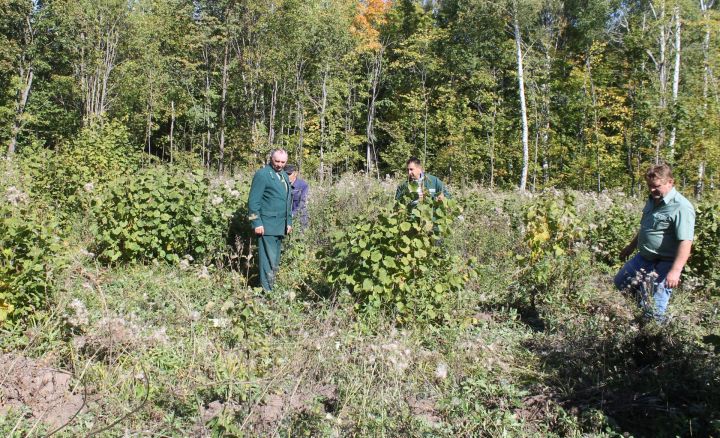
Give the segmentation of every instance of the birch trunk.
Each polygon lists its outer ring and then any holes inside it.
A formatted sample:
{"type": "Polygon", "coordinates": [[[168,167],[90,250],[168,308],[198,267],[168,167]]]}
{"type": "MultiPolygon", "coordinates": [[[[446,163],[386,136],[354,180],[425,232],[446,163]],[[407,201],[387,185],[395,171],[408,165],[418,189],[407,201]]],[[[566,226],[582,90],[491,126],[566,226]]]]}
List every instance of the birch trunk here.
{"type": "Polygon", "coordinates": [[[175,115],[175,108],[174,99],[171,102],[171,121],[169,134],[170,152],[170,162],[172,165],[174,158],[174,137],[175,115]]]}
{"type": "MultiPolygon", "coordinates": [[[[709,51],[711,31],[708,21],[708,11],[714,5],[714,0],[700,0],[700,7],[705,25],[705,33],[703,41],[703,58],[704,62],[703,77],[703,105],[704,113],[707,113],[709,93],[709,83],[712,76],[712,72],[710,66],[710,55],[709,51]]],[[[706,165],[705,160],[705,150],[698,165],[698,179],[694,191],[695,198],[699,199],[703,196],[704,188],[705,169],[706,165]]],[[[705,136],[705,128],[702,129],[701,137],[705,136]]]]}
{"type": "MultiPolygon", "coordinates": [[[[680,77],[681,59],[681,23],[680,6],[676,4],[674,8],[675,34],[674,43],[675,58],[674,63],[674,69],[672,89],[672,100],[673,108],[676,107],[678,98],[680,77]]],[[[675,154],[675,147],[677,128],[676,123],[674,120],[669,141],[670,159],[673,162],[675,154]]]]}
{"type": "Polygon", "coordinates": [[[516,46],[517,67],[518,79],[518,89],[520,100],[521,117],[522,127],[522,137],[523,153],[521,177],[519,187],[520,191],[526,191],[529,162],[529,139],[525,91],[523,66],[522,43],[519,24],[517,2],[513,0],[513,23],[514,35],[516,46]]]}
{"type": "MultiPolygon", "coordinates": [[[[374,129],[376,102],[379,91],[379,85],[382,72],[382,60],[384,47],[381,47],[373,58],[371,68],[371,85],[368,100],[368,110],[366,130],[366,175],[370,174],[375,167],[375,136],[374,129]]],[[[377,169],[377,175],[379,179],[379,169],[377,169]]]]}
{"type": "Polygon", "coordinates": [[[660,47],[657,60],[652,53],[648,51],[648,54],[653,61],[657,70],[659,83],[658,84],[659,89],[658,112],[661,118],[656,141],[655,160],[656,164],[660,162],[660,154],[661,148],[665,143],[666,131],[664,117],[667,111],[667,84],[668,80],[667,65],[667,32],[665,20],[666,12],[666,1],[662,0],[660,4],[660,13],[656,11],[652,3],[650,5],[655,19],[660,23],[658,41],[660,47]]]}

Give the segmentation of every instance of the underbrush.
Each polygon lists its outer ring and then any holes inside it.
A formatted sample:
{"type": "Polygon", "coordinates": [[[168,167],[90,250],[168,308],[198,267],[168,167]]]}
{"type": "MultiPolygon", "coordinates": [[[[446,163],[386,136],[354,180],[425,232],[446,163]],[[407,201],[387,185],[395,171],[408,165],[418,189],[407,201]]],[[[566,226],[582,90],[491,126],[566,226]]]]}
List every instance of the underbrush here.
{"type": "MultiPolygon", "coordinates": [[[[139,171],[141,176],[100,185],[82,201],[95,206],[91,213],[65,221],[77,225],[49,240],[60,245],[23,253],[37,255],[48,288],[42,291],[42,305],[26,306],[19,323],[0,327],[0,360],[69,377],[44,391],[74,398],[74,409],[61,415],[51,410],[60,423],[48,423],[43,419],[38,398],[12,399],[13,386],[28,376],[14,367],[0,371],[0,409],[11,399],[25,405],[0,419],[0,435],[42,435],[59,428],[55,436],[630,436],[717,435],[720,420],[717,291],[698,270],[692,274],[703,281],[688,281],[673,294],[670,323],[663,326],[645,322],[632,299],[612,289],[611,275],[619,262],[613,255],[639,219],[639,202],[619,195],[495,192],[476,187],[452,194],[461,210],[443,217],[441,237],[437,209],[421,212],[418,230],[414,222],[390,207],[396,182],[347,175],[338,184],[311,185],[310,226],[284,241],[282,267],[273,292],[254,288],[254,242],[249,238],[242,210],[247,195],[247,178],[210,177],[158,168],[139,171]],[[405,276],[403,255],[424,256],[405,260],[418,277],[405,276]],[[437,255],[437,264],[422,260],[437,255]]],[[[5,235],[40,248],[44,240],[4,228],[5,235]]],[[[47,228],[51,217],[12,209],[18,217],[36,219],[47,228]]],[[[713,237],[705,237],[708,246],[697,248],[708,269],[713,237]]],[[[713,236],[707,221],[698,225],[703,235],[713,236]]],[[[26,278],[11,271],[13,282],[26,278]]],[[[23,188],[21,174],[12,177],[23,188]]]]}

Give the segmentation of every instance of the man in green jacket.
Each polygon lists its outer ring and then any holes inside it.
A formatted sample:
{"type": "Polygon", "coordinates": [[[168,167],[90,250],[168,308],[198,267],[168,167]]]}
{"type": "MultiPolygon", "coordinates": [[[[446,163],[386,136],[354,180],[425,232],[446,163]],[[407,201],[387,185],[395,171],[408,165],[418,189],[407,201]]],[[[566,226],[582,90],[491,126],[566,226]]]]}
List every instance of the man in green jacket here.
{"type": "Polygon", "coordinates": [[[425,173],[419,159],[415,157],[410,157],[406,163],[406,167],[408,179],[399,186],[396,191],[395,200],[403,202],[407,201],[407,206],[411,208],[427,197],[433,200],[442,200],[446,198],[451,198],[446,186],[435,176],[425,173]]]}
{"type": "Polygon", "coordinates": [[[292,229],[292,217],[291,213],[292,199],[291,184],[284,169],[288,159],[288,153],[282,149],[276,149],[271,152],[269,163],[255,173],[252,182],[248,202],[248,219],[258,239],[259,259],[259,272],[261,285],[265,291],[271,290],[277,273],[279,269],[282,241],[285,235],[289,234],[292,229]]]}

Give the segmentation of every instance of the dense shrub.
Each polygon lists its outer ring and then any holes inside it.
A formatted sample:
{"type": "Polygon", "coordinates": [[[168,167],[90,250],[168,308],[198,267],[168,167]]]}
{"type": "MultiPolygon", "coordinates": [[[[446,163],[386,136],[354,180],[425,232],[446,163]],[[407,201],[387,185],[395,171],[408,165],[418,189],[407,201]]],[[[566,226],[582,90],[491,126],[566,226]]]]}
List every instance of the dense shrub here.
{"type": "Polygon", "coordinates": [[[720,254],[720,202],[708,202],[699,205],[696,210],[697,216],[696,216],[695,239],[689,264],[690,271],[709,285],[720,286],[720,263],[718,263],[718,254],[720,254]]]}
{"type": "Polygon", "coordinates": [[[619,257],[621,250],[630,243],[639,226],[639,215],[635,212],[626,208],[614,204],[608,211],[598,212],[593,222],[588,225],[587,240],[596,259],[612,267],[619,267],[623,264],[619,257]]]}
{"type": "Polygon", "coordinates": [[[0,325],[6,320],[19,321],[46,305],[52,285],[53,272],[61,266],[61,259],[57,255],[61,248],[61,240],[56,234],[58,228],[56,223],[44,213],[33,209],[27,196],[13,185],[5,189],[4,199],[0,201],[0,325]]]}
{"type": "Polygon", "coordinates": [[[417,322],[438,322],[448,319],[458,291],[462,289],[467,278],[467,272],[458,258],[450,255],[443,243],[443,238],[448,236],[458,212],[457,203],[452,200],[421,203],[410,212],[398,207],[383,207],[375,217],[358,216],[347,226],[333,235],[332,250],[325,257],[330,283],[349,289],[354,295],[360,308],[369,313],[388,310],[400,323],[417,322]]]}
{"type": "Polygon", "coordinates": [[[521,268],[519,301],[529,305],[534,308],[537,304],[544,303],[562,302],[571,304],[584,301],[583,291],[578,286],[580,273],[589,262],[590,255],[583,243],[584,227],[576,212],[574,194],[567,192],[561,199],[553,193],[545,193],[536,201],[527,206],[525,216],[525,232],[523,240],[530,253],[517,255],[521,268]]]}
{"type": "Polygon", "coordinates": [[[119,177],[133,173],[140,168],[142,153],[130,143],[127,127],[116,121],[88,126],[82,130],[77,138],[63,145],[55,151],[33,148],[24,150],[22,157],[24,173],[30,176],[32,196],[41,198],[58,207],[60,213],[82,212],[87,206],[89,194],[100,192],[110,183],[119,177]]]}
{"type": "Polygon", "coordinates": [[[247,199],[245,190],[233,180],[212,183],[200,170],[190,173],[179,172],[163,165],[146,169],[118,180],[115,184],[111,185],[103,196],[96,199],[93,210],[97,223],[95,233],[99,255],[106,261],[127,261],[145,259],[161,259],[176,262],[185,257],[200,258],[211,255],[225,247],[231,219],[233,215],[247,199]]]}

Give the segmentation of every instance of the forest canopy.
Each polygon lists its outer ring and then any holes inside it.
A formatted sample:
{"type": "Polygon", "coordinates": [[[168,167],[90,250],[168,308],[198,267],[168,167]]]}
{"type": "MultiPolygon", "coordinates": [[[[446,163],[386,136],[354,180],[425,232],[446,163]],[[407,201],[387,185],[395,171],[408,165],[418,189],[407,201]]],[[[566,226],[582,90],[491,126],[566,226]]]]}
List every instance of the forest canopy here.
{"type": "Polygon", "coordinates": [[[538,189],[551,186],[598,191],[617,187],[634,194],[642,188],[642,172],[648,163],[665,160],[676,167],[676,181],[697,195],[716,185],[720,160],[720,91],[718,83],[720,15],[716,0],[360,0],[101,0],[0,0],[0,139],[8,156],[41,148],[56,151],[73,142],[82,129],[115,120],[125,128],[134,147],[167,162],[190,162],[219,170],[256,167],[271,147],[284,147],[307,174],[323,180],[358,169],[377,176],[397,172],[410,154],[418,156],[432,172],[454,183],[477,182],[490,186],[538,189]]]}

